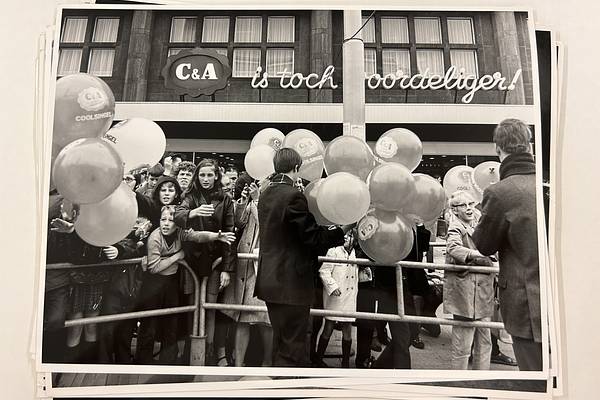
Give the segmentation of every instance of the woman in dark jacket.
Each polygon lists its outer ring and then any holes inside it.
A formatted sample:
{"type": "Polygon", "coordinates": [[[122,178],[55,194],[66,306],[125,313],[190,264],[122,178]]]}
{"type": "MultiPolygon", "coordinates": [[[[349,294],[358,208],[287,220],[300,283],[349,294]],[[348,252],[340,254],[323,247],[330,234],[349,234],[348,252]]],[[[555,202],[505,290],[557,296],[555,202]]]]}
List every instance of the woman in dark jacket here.
{"type": "MultiPolygon", "coordinates": [[[[176,208],[174,217],[175,223],[183,229],[191,228],[195,230],[216,232],[220,231],[227,232],[234,232],[234,206],[232,198],[224,194],[220,184],[222,175],[216,160],[210,159],[204,159],[197,165],[192,178],[192,182],[183,195],[182,203],[176,208]]],[[[235,254],[235,248],[220,242],[209,243],[188,243],[185,249],[187,261],[194,270],[199,278],[208,277],[207,296],[207,302],[216,302],[219,294],[230,282],[230,273],[235,270],[234,260],[235,254]],[[221,262],[215,265],[217,258],[221,258],[221,262]]],[[[207,310],[206,316],[207,338],[207,352],[208,360],[212,356],[218,364],[226,364],[225,345],[225,327],[224,314],[216,318],[214,310],[207,310]]],[[[193,293],[192,282],[188,282],[185,288],[185,293],[193,293]]]]}

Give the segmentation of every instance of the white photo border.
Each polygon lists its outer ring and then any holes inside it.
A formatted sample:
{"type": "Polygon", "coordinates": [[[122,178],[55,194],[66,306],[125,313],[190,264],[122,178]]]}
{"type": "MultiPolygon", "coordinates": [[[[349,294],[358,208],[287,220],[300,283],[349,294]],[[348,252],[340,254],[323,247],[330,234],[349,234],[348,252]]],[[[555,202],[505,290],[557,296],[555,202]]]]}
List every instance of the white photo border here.
{"type": "MultiPolygon", "coordinates": [[[[292,376],[387,377],[409,379],[418,377],[436,380],[461,378],[476,379],[511,379],[544,380],[548,378],[548,339],[543,340],[543,370],[538,372],[492,371],[407,370],[356,370],[297,368],[290,369],[274,368],[241,368],[229,367],[225,369],[217,367],[193,366],[144,366],[132,365],[124,366],[106,365],[54,364],[42,363],[41,358],[42,324],[45,271],[45,251],[40,251],[40,278],[37,323],[37,342],[36,367],[37,371],[52,372],[141,373],[191,375],[245,375],[292,376]]],[[[528,18],[532,65],[532,71],[538,71],[538,63],[535,44],[535,33],[532,10],[503,7],[460,7],[400,6],[369,4],[368,9],[421,11],[497,11],[528,12],[528,18]]],[[[197,1],[193,6],[187,5],[183,6],[173,5],[166,6],[132,5],[125,6],[80,4],[59,6],[56,20],[55,43],[58,43],[63,9],[143,9],[186,10],[202,8],[207,9],[256,9],[257,5],[243,5],[211,4],[197,1]]],[[[360,5],[328,6],[311,4],[293,7],[273,4],[262,4],[258,7],[270,9],[326,9],[330,10],[347,9],[364,9],[360,5]]],[[[541,158],[536,157],[536,192],[538,211],[538,232],[543,232],[543,205],[541,189],[541,158]]],[[[539,81],[536,74],[532,74],[534,105],[538,110],[534,123],[535,129],[536,143],[541,143],[541,127],[539,108],[539,81]]],[[[542,284],[541,290],[542,334],[544,338],[548,337],[547,325],[548,299],[546,284],[542,284]]],[[[47,103],[46,140],[52,138],[51,126],[54,104],[53,100],[47,103]]],[[[52,51],[52,77],[47,80],[52,83],[56,76],[58,64],[58,45],[52,51]]],[[[546,282],[548,269],[544,257],[540,257],[540,282],[546,282]]],[[[47,215],[48,197],[42,196],[42,222],[44,226],[47,215]]],[[[49,186],[50,168],[45,168],[43,185],[45,194],[49,186]]],[[[54,99],[55,84],[49,84],[47,99],[54,99]]],[[[538,235],[539,254],[544,254],[543,235],[538,235]]],[[[42,160],[48,160],[51,147],[46,143],[42,160]]],[[[46,247],[46,231],[41,228],[41,246],[46,247]]]]}

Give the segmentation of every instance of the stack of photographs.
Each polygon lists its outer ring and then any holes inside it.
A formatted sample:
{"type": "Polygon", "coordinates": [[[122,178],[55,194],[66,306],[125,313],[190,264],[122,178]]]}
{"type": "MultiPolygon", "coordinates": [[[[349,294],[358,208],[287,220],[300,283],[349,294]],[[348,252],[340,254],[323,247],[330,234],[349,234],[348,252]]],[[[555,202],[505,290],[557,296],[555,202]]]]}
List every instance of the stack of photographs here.
{"type": "MultiPolygon", "coordinates": [[[[560,285],[553,255],[556,244],[555,181],[561,50],[551,30],[534,27],[534,11],[522,9],[387,6],[372,10],[371,6],[229,5],[206,2],[154,2],[64,5],[58,8],[55,26],[40,37],[37,65],[36,125],[39,275],[38,314],[32,345],[41,397],[117,396],[122,397],[282,397],[447,398],[451,397],[546,398],[563,393],[560,320],[560,285]],[[497,293],[487,299],[495,312],[474,330],[473,318],[454,318],[447,308],[447,240],[450,206],[426,223],[430,244],[421,254],[422,267],[403,269],[422,272],[425,289],[403,279],[404,303],[390,311],[376,277],[383,266],[371,266],[375,274],[347,289],[357,291],[352,312],[327,316],[322,303],[328,282],[314,287],[313,316],[305,337],[312,364],[272,364],[270,313],[253,294],[257,270],[251,254],[255,244],[240,251],[224,284],[223,273],[202,272],[182,263],[168,281],[148,279],[152,263],[145,241],[160,224],[161,194],[148,186],[174,180],[182,199],[193,191],[206,159],[217,159],[222,168],[222,183],[235,199],[235,181],[252,169],[247,156],[257,132],[309,130],[325,146],[341,135],[358,136],[382,158],[381,137],[394,128],[412,131],[422,143],[422,155],[412,173],[429,175],[442,186],[449,170],[500,161],[493,140],[495,127],[506,118],[520,120],[529,128],[534,156],[536,211],[529,223],[535,226],[528,251],[537,255],[535,278],[527,282],[528,291],[509,313],[539,316],[519,319],[504,330],[497,293]],[[540,368],[519,368],[513,347],[516,337],[542,349],[540,368]],[[98,194],[112,184],[131,189],[114,209],[93,206],[107,199],[98,194]],[[121,155],[123,178],[111,183],[113,154],[121,155]],[[119,131],[128,129],[133,137],[127,149],[119,148],[119,131]],[[472,354],[461,354],[456,345],[463,339],[474,343],[472,354]],[[140,162],[157,147],[162,150],[151,164],[140,162]],[[188,178],[177,176],[177,164],[190,166],[188,178]],[[408,359],[398,348],[409,341],[408,359]]],[[[501,279],[500,290],[524,283],[501,279]]]]}

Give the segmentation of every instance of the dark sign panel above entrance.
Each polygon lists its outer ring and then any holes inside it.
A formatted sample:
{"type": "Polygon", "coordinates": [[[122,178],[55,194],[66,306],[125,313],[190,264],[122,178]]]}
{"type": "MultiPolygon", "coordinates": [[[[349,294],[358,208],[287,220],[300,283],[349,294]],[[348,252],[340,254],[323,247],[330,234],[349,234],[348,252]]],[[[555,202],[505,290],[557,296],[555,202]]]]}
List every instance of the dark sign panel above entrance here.
{"type": "Polygon", "coordinates": [[[225,88],[231,75],[231,69],[227,58],[213,50],[195,48],[183,50],[176,54],[168,57],[167,62],[161,73],[165,81],[165,87],[175,90],[178,94],[182,95],[187,94],[193,97],[204,95],[210,95],[217,91],[225,88]]]}

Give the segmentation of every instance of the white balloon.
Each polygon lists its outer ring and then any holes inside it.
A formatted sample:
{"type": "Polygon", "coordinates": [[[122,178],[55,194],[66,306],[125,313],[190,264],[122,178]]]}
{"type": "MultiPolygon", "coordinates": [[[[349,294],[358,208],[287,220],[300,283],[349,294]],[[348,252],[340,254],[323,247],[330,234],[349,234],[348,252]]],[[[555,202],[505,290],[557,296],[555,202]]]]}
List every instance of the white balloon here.
{"type": "Polygon", "coordinates": [[[166,149],[166,139],[163,131],[157,123],[143,118],[132,118],[120,122],[109,130],[102,136],[104,140],[112,144],[118,152],[124,164],[125,173],[144,164],[150,165],[154,165],[160,161],[166,149]]]}
{"type": "Polygon", "coordinates": [[[251,142],[250,148],[255,147],[259,145],[266,144],[270,146],[276,150],[279,150],[282,146],[285,136],[281,131],[275,128],[264,128],[255,134],[251,142]]]}
{"type": "Polygon", "coordinates": [[[246,171],[251,177],[257,180],[261,180],[272,174],[274,171],[273,158],[275,154],[275,150],[270,146],[266,144],[258,145],[249,149],[245,156],[244,163],[246,171]]]}

